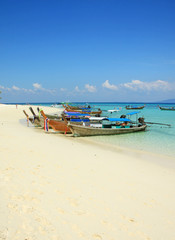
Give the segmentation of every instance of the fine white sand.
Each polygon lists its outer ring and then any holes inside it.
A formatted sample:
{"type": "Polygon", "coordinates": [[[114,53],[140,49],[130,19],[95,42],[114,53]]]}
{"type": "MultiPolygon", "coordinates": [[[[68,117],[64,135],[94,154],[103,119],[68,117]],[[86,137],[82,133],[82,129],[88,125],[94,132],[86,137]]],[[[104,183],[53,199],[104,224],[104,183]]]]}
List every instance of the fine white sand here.
{"type": "MultiPolygon", "coordinates": [[[[0,221],[0,239],[15,240],[112,240],[175,240],[175,170],[164,166],[153,161],[148,161],[137,154],[129,154],[122,150],[109,149],[102,145],[86,143],[83,139],[56,134],[47,134],[41,129],[36,129],[30,124],[28,128],[22,110],[26,109],[29,114],[28,106],[20,106],[0,105],[0,221]]],[[[57,109],[44,107],[45,112],[56,112],[57,109]]]]}

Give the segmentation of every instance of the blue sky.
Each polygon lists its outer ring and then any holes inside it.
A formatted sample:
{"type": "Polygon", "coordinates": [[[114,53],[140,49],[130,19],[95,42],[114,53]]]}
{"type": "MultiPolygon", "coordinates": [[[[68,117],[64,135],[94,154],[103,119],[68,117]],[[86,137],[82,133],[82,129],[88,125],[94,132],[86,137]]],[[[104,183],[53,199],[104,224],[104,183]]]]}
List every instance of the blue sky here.
{"type": "Polygon", "coordinates": [[[167,0],[162,1],[152,0],[72,0],[32,0],[28,1],[20,0],[7,0],[0,2],[0,80],[1,102],[47,102],[72,101],[142,101],[149,102],[175,98],[175,13],[175,2],[167,0]]]}

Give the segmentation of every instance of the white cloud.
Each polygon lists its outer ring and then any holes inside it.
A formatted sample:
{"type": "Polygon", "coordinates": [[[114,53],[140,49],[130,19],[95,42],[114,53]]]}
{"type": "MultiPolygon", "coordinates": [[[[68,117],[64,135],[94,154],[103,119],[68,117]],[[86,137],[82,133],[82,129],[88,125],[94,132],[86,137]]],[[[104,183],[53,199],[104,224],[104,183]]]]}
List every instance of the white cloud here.
{"type": "Polygon", "coordinates": [[[60,91],[64,92],[68,89],[65,88],[60,88],[60,91]]]}
{"type": "Polygon", "coordinates": [[[39,91],[37,90],[47,92],[51,94],[53,94],[57,91],[49,89],[47,89],[43,88],[41,84],[37,83],[34,83],[33,85],[33,89],[30,89],[20,88],[16,86],[15,85],[10,88],[8,87],[0,86],[0,89],[2,89],[6,91],[18,91],[22,92],[31,93],[35,94],[37,92],[39,91]]]}
{"type": "Polygon", "coordinates": [[[80,90],[78,86],[76,86],[75,89],[76,92],[80,92],[80,90]]]}
{"type": "Polygon", "coordinates": [[[43,90],[42,86],[40,86],[42,85],[38,83],[34,83],[33,86],[36,90],[43,90]]]}
{"type": "Polygon", "coordinates": [[[12,89],[18,91],[20,90],[20,88],[15,86],[13,86],[12,89]]]}
{"type": "Polygon", "coordinates": [[[33,86],[35,91],[36,91],[40,90],[39,91],[49,92],[50,94],[54,94],[55,92],[55,90],[47,89],[42,87],[42,85],[38,83],[34,83],[33,86]]]}
{"type": "Polygon", "coordinates": [[[118,87],[115,85],[109,83],[109,80],[107,80],[101,85],[105,88],[107,88],[111,90],[118,90],[118,87]]]}
{"type": "Polygon", "coordinates": [[[171,90],[172,88],[170,84],[171,83],[165,82],[167,81],[158,80],[151,82],[145,82],[138,80],[133,80],[130,82],[119,85],[122,87],[123,87],[133,90],[143,90],[147,91],[156,90],[171,90]]]}
{"type": "Polygon", "coordinates": [[[5,87],[1,85],[0,88],[1,89],[2,89],[6,91],[11,91],[13,89],[11,88],[5,87]]]}
{"type": "Polygon", "coordinates": [[[85,87],[89,92],[96,92],[96,87],[92,85],[86,84],[85,87]]]}
{"type": "Polygon", "coordinates": [[[23,91],[27,93],[27,92],[35,94],[34,93],[36,92],[32,89],[29,89],[21,88],[21,91],[23,91]]]}

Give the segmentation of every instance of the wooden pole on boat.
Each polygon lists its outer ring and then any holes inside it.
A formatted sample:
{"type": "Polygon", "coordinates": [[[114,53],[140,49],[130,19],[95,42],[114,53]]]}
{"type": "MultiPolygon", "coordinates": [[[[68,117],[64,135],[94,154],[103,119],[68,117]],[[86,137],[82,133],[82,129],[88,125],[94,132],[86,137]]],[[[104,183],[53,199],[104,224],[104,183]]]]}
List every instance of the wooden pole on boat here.
{"type": "Polygon", "coordinates": [[[23,110],[24,114],[26,115],[27,121],[27,125],[29,128],[29,117],[25,110],[23,110]]]}
{"type": "Polygon", "coordinates": [[[65,119],[65,114],[63,112],[61,115],[65,123],[68,124],[68,122],[66,118],[65,119]]]}
{"type": "MultiPolygon", "coordinates": [[[[160,123],[152,122],[143,122],[147,124],[151,124],[164,125],[170,127],[171,127],[171,124],[160,123]]],[[[137,123],[135,122],[131,121],[134,123],[137,123]]]]}
{"type": "Polygon", "coordinates": [[[32,107],[29,107],[29,109],[33,115],[35,119],[36,119],[40,120],[38,116],[37,117],[32,107]]]}
{"type": "Polygon", "coordinates": [[[171,124],[160,123],[152,122],[146,122],[144,123],[151,124],[163,125],[171,127],[171,124]]]}

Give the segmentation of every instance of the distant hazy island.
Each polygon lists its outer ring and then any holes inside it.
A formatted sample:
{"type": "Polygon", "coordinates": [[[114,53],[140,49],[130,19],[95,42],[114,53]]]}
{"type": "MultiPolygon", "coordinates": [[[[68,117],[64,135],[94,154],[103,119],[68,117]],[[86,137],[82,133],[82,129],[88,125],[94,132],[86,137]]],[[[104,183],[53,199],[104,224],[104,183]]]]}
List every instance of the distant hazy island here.
{"type": "Polygon", "coordinates": [[[175,103],[175,99],[167,99],[169,100],[164,100],[159,103],[175,103]]]}

